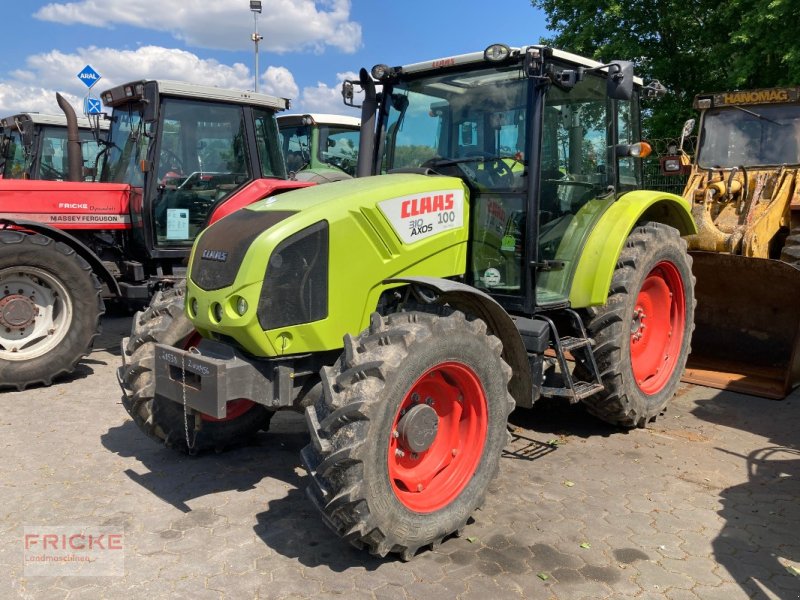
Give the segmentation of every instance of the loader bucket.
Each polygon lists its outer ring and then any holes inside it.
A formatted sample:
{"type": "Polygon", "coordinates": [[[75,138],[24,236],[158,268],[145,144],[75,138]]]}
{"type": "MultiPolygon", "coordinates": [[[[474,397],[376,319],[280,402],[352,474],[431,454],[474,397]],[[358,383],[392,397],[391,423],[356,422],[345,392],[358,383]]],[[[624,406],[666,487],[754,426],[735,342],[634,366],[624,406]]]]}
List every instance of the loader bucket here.
{"type": "Polygon", "coordinates": [[[782,261],[707,252],[691,252],[696,285],[695,331],[692,340],[692,349],[683,378],[687,382],[769,398],[782,399],[800,382],[800,353],[798,349],[800,330],[800,270],[782,261]]]}

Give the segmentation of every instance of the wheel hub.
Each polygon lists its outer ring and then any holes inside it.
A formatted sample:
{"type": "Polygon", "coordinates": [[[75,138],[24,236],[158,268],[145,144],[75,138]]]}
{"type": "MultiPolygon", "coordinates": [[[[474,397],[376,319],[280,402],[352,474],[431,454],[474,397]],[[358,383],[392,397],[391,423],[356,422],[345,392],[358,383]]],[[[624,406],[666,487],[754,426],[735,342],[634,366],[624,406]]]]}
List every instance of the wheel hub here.
{"type": "Polygon", "coordinates": [[[409,450],[415,453],[420,453],[429,449],[436,438],[439,424],[439,418],[435,410],[427,404],[418,404],[409,409],[400,420],[397,428],[400,443],[409,450]]]}
{"type": "Polygon", "coordinates": [[[634,343],[639,341],[643,337],[646,326],[644,322],[646,315],[643,309],[639,307],[637,307],[633,315],[631,330],[632,340],[634,343]]]}
{"type": "Polygon", "coordinates": [[[38,314],[38,308],[33,300],[21,294],[12,294],[0,299],[0,326],[10,329],[20,330],[26,328],[33,324],[35,319],[38,314]]]}

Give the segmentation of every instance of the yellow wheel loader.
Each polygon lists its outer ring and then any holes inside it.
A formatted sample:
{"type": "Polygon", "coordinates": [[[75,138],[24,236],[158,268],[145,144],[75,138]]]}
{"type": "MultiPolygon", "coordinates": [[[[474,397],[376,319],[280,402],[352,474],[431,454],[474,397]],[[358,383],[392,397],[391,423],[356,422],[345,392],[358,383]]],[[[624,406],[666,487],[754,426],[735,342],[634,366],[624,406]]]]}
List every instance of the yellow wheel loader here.
{"type": "MultiPolygon", "coordinates": [[[[697,298],[696,329],[684,381],[777,399],[785,397],[800,381],[800,311],[796,305],[800,294],[800,99],[800,87],[699,94],[693,104],[701,113],[697,149],[683,196],[689,203],[699,232],[686,237],[693,259],[697,298]]],[[[687,168],[686,154],[662,162],[663,167],[676,173],[687,168]]],[[[682,139],[694,128],[694,119],[685,124],[682,139]]]]}

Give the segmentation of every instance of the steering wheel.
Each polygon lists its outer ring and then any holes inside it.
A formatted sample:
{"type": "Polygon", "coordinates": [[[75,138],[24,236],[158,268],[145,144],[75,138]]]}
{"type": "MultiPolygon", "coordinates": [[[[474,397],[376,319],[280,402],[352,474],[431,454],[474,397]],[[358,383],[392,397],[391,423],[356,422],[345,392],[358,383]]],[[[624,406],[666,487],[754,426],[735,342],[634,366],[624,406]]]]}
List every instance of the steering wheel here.
{"type": "Polygon", "coordinates": [[[483,165],[485,170],[484,174],[488,179],[492,187],[512,187],[514,180],[514,175],[512,169],[503,159],[492,156],[484,156],[483,165]]]}
{"type": "Polygon", "coordinates": [[[168,149],[162,148],[160,152],[160,168],[163,172],[174,171],[176,170],[180,173],[184,173],[185,171],[182,161],[174,152],[168,149]],[[167,165],[166,170],[165,169],[165,164],[167,165]]]}

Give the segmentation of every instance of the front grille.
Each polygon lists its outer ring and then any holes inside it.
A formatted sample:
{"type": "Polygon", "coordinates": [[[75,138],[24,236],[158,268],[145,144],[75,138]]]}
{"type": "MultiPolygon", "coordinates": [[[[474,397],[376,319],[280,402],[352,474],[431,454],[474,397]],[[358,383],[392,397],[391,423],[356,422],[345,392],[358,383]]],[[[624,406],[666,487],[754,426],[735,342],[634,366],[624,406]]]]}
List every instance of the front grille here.
{"type": "Polygon", "coordinates": [[[328,313],[328,283],[329,241],[328,222],[321,221],[291,236],[279,244],[270,258],[260,296],[257,312],[260,325],[263,329],[267,330],[320,320],[326,318],[328,313]]]}
{"type": "Polygon", "coordinates": [[[274,225],[294,214],[297,211],[255,211],[243,209],[235,212],[207,228],[197,243],[191,266],[191,280],[205,291],[216,290],[232,285],[247,251],[255,238],[274,225]]]}

